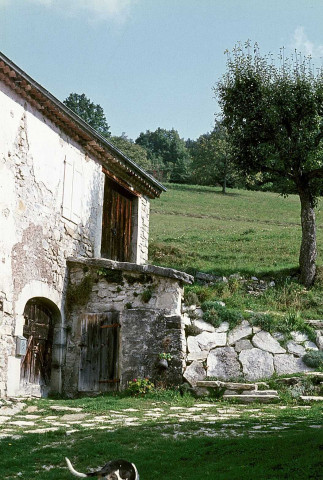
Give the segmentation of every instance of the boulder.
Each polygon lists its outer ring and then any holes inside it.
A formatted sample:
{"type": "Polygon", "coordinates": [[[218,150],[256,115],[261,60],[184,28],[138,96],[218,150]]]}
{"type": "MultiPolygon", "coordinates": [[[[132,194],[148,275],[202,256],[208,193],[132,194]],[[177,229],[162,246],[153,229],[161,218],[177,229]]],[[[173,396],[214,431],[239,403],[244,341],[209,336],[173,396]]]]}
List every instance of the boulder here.
{"type": "Polygon", "coordinates": [[[195,316],[199,318],[202,318],[204,312],[203,311],[200,307],[197,307],[194,312],[195,316]]]}
{"type": "Polygon", "coordinates": [[[301,358],[294,357],[292,354],[283,354],[279,355],[274,355],[274,362],[275,370],[278,375],[290,374],[307,371],[312,371],[313,369],[305,365],[301,358]]]}
{"type": "Polygon", "coordinates": [[[229,323],[227,322],[222,322],[219,327],[218,326],[215,330],[215,332],[220,333],[227,332],[229,329],[229,323]]]}
{"type": "Polygon", "coordinates": [[[316,342],[319,349],[319,350],[323,350],[323,335],[321,331],[317,331],[316,338],[316,342]]]}
{"type": "Polygon", "coordinates": [[[183,375],[184,378],[189,382],[192,387],[195,387],[198,381],[202,380],[206,377],[206,373],[202,363],[195,361],[192,364],[187,367],[183,375]]]}
{"type": "Polygon", "coordinates": [[[191,325],[191,320],[189,316],[185,313],[183,313],[182,316],[182,321],[184,325],[191,325]]]}
{"type": "Polygon", "coordinates": [[[193,352],[188,354],[187,357],[187,362],[198,361],[203,361],[207,359],[208,353],[207,351],[201,351],[197,352],[193,352]]]}
{"type": "Polygon", "coordinates": [[[300,357],[304,355],[306,352],[305,348],[297,343],[293,341],[288,341],[287,344],[287,348],[288,352],[295,355],[300,357]]]}
{"type": "Polygon", "coordinates": [[[235,343],[239,340],[243,338],[245,338],[251,335],[252,333],[252,328],[249,323],[249,322],[245,320],[241,322],[241,324],[236,327],[231,331],[229,332],[228,337],[228,344],[231,345],[235,343]]]}
{"type": "Polygon", "coordinates": [[[196,336],[188,336],[187,339],[187,346],[188,352],[192,353],[195,352],[200,352],[201,350],[199,346],[197,339],[196,341],[196,336]]]}
{"type": "Polygon", "coordinates": [[[208,356],[207,361],[207,372],[208,376],[213,376],[220,379],[227,380],[237,377],[241,375],[241,367],[238,360],[237,354],[233,347],[225,347],[221,348],[218,348],[211,350],[208,356]]]}
{"type": "Polygon", "coordinates": [[[253,329],[253,334],[259,333],[262,329],[262,328],[258,326],[254,326],[253,329]]]}
{"type": "Polygon", "coordinates": [[[309,341],[305,341],[304,344],[305,349],[308,350],[315,350],[315,351],[319,350],[317,346],[314,342],[309,341]]]}
{"type": "Polygon", "coordinates": [[[198,335],[195,337],[201,350],[208,350],[208,351],[218,346],[222,346],[226,345],[227,335],[226,333],[218,333],[202,332],[202,333],[198,335]]]}
{"type": "Polygon", "coordinates": [[[243,350],[248,350],[252,348],[253,348],[253,346],[249,339],[244,339],[237,341],[235,344],[235,351],[239,353],[243,350]]]}
{"type": "Polygon", "coordinates": [[[243,372],[245,376],[248,380],[256,380],[262,378],[268,378],[272,376],[274,372],[273,355],[266,351],[257,348],[253,348],[249,350],[243,350],[239,355],[239,359],[242,364],[243,368],[243,372]]]}
{"type": "Polygon", "coordinates": [[[211,333],[215,332],[215,328],[209,323],[205,322],[206,321],[199,319],[197,319],[193,321],[193,324],[198,328],[203,331],[211,332],[211,333]]]}
{"type": "Polygon", "coordinates": [[[309,340],[307,334],[297,331],[292,331],[291,334],[292,337],[295,342],[302,343],[309,340]]]}
{"type": "Polygon", "coordinates": [[[272,337],[272,336],[269,332],[263,331],[258,332],[260,333],[255,334],[253,338],[252,337],[252,342],[254,346],[268,352],[276,354],[281,353],[286,353],[286,349],[282,348],[278,341],[272,337]]]}

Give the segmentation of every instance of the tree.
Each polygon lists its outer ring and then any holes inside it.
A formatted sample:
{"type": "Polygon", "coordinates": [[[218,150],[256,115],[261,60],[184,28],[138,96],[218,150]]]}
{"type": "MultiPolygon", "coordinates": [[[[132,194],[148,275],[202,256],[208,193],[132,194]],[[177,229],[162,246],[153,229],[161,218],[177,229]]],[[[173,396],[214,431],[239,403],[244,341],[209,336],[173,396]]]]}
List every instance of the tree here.
{"type": "Polygon", "coordinates": [[[223,125],[227,128],[235,162],[244,174],[264,173],[274,181],[284,196],[294,190],[300,197],[302,236],[299,259],[301,283],[308,287],[313,283],[315,277],[317,252],[316,243],[315,207],[322,189],[323,167],[323,75],[322,70],[314,74],[310,59],[304,58],[297,54],[290,60],[284,58],[284,50],[280,58],[280,66],[276,66],[271,56],[260,57],[257,44],[250,54],[250,43],[243,46],[237,45],[231,54],[228,54],[227,71],[215,88],[222,112],[223,125]]]}
{"type": "Polygon", "coordinates": [[[138,165],[145,169],[147,172],[152,173],[153,169],[151,161],[148,158],[147,151],[142,147],[133,142],[133,140],[127,138],[127,137],[124,133],[120,136],[111,136],[109,140],[112,144],[122,151],[126,156],[132,160],[138,165]]]}
{"type": "Polygon", "coordinates": [[[149,160],[150,160],[153,166],[155,176],[159,179],[163,181],[167,180],[174,183],[185,183],[188,179],[188,174],[189,154],[185,144],[184,140],[180,138],[178,132],[173,129],[169,130],[158,128],[156,131],[152,132],[148,130],[144,133],[142,132],[136,140],[135,143],[144,147],[147,151],[149,160]]]}
{"type": "Polygon", "coordinates": [[[236,182],[238,178],[232,159],[226,129],[218,122],[213,131],[202,135],[194,142],[189,140],[189,149],[192,160],[190,165],[191,173],[191,180],[193,184],[212,185],[220,184],[222,187],[222,193],[225,194],[228,181],[232,187],[236,182]]]}
{"type": "Polygon", "coordinates": [[[80,117],[89,125],[105,138],[109,138],[111,134],[110,131],[110,127],[107,122],[103,108],[99,104],[95,104],[83,94],[72,93],[62,102],[73,111],[80,117]]]}

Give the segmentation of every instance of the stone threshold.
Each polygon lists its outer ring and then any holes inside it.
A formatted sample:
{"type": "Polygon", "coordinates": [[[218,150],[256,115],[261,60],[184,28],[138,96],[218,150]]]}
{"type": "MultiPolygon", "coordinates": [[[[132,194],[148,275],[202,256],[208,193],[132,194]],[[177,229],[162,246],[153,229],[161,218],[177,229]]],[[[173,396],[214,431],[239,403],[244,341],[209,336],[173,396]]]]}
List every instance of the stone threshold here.
{"type": "Polygon", "coordinates": [[[226,382],[217,380],[213,381],[209,380],[207,381],[198,381],[197,384],[198,387],[215,388],[225,388],[229,390],[237,390],[235,391],[244,390],[257,391],[259,386],[268,387],[264,382],[249,383],[233,382],[226,382]]]}
{"type": "Polygon", "coordinates": [[[241,395],[227,394],[222,397],[225,400],[236,400],[240,402],[238,403],[251,403],[255,402],[264,403],[271,403],[277,401],[279,398],[277,394],[269,394],[263,393],[262,395],[258,394],[253,394],[247,395],[249,394],[241,395]]]}
{"type": "Polygon", "coordinates": [[[127,262],[120,262],[108,259],[98,258],[91,258],[69,257],[67,259],[67,265],[75,265],[73,264],[83,265],[89,267],[105,268],[115,270],[129,271],[134,273],[149,274],[178,280],[184,283],[191,284],[194,282],[194,277],[186,273],[174,269],[156,266],[147,264],[143,265],[127,262]]]}

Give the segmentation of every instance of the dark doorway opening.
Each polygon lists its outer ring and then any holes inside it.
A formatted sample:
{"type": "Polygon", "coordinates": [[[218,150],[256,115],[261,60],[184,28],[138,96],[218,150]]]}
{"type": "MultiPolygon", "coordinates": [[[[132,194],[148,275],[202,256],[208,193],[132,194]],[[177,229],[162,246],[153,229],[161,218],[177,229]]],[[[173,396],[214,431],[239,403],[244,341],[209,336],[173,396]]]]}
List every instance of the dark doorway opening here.
{"type": "Polygon", "coordinates": [[[49,302],[42,298],[33,298],[27,302],[24,312],[25,324],[23,330],[23,335],[27,340],[27,351],[21,362],[21,387],[25,390],[30,390],[30,393],[41,396],[47,396],[50,387],[53,342],[55,313],[49,302]]]}
{"type": "Polygon", "coordinates": [[[132,220],[132,212],[134,196],[124,188],[112,180],[106,174],[105,182],[103,212],[102,229],[101,254],[102,257],[123,262],[131,262],[131,257],[132,220]]]}

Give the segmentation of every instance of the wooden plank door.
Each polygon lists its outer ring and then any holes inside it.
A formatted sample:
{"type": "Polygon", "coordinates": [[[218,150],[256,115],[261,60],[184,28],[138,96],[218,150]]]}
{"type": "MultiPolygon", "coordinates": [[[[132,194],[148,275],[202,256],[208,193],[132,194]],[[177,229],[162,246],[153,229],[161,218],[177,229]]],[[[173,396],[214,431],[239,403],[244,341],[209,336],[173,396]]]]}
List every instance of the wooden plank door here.
{"type": "Polygon", "coordinates": [[[88,313],[83,315],[81,326],[81,346],[80,359],[79,382],[79,391],[85,391],[102,392],[114,390],[118,387],[119,380],[118,375],[119,334],[120,325],[118,312],[109,312],[102,314],[98,314],[88,313]]]}
{"type": "Polygon", "coordinates": [[[25,324],[23,330],[24,337],[27,338],[27,351],[21,362],[21,383],[30,383],[35,385],[46,386],[50,386],[52,348],[53,340],[53,322],[51,310],[39,300],[35,300],[27,302],[24,312],[25,324]]]}
{"type": "Polygon", "coordinates": [[[101,257],[119,261],[131,261],[131,246],[132,224],[132,204],[134,196],[115,182],[111,180],[106,175],[105,183],[103,211],[102,230],[101,257]]]}

